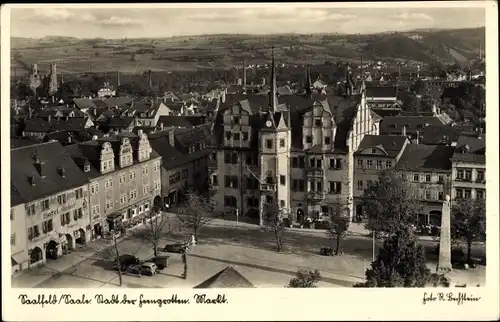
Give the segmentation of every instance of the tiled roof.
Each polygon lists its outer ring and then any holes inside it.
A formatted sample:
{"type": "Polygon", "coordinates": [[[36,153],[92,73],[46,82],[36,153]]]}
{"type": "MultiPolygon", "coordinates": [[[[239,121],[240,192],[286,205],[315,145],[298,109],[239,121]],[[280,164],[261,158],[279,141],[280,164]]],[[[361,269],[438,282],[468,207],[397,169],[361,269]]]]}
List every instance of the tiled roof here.
{"type": "Polygon", "coordinates": [[[66,120],[64,119],[57,119],[51,118],[50,122],[44,119],[40,118],[33,118],[25,120],[25,126],[24,131],[29,132],[47,133],[49,132],[70,129],[83,129],[86,123],[87,119],[82,117],[71,117],[66,120]]]}
{"type": "Polygon", "coordinates": [[[132,102],[132,98],[131,98],[127,96],[120,96],[116,97],[106,98],[102,100],[108,107],[120,107],[120,106],[128,104],[132,102]]]}
{"type": "Polygon", "coordinates": [[[166,116],[160,116],[157,125],[163,124],[164,127],[178,127],[189,128],[194,127],[200,125],[204,123],[204,117],[202,116],[181,116],[170,115],[166,116]]]}
{"type": "Polygon", "coordinates": [[[216,274],[194,288],[253,288],[254,286],[253,284],[234,268],[229,266],[223,270],[216,274]]]}
{"type": "Polygon", "coordinates": [[[135,118],[133,117],[125,116],[122,116],[118,117],[113,117],[110,119],[109,120],[108,126],[111,128],[126,128],[132,125],[135,120],[135,118]]]}
{"type": "Polygon", "coordinates": [[[391,97],[397,97],[397,88],[395,87],[384,86],[382,87],[367,87],[366,90],[366,97],[372,98],[391,97]]]}
{"type": "Polygon", "coordinates": [[[384,117],[381,123],[381,133],[389,133],[395,131],[402,131],[403,127],[406,126],[406,132],[414,132],[419,131],[429,126],[441,125],[445,124],[440,118],[433,116],[409,116],[397,115],[395,116],[390,116],[384,117]]]}
{"type": "Polygon", "coordinates": [[[11,204],[10,206],[12,207],[25,203],[25,200],[17,189],[12,183],[11,185],[11,204]]]}
{"type": "Polygon", "coordinates": [[[450,144],[453,142],[457,142],[459,137],[462,133],[467,132],[474,131],[474,126],[470,125],[435,125],[424,128],[420,133],[420,143],[429,145],[450,144]]]}
{"type": "Polygon", "coordinates": [[[386,152],[388,157],[394,158],[399,154],[408,140],[405,136],[395,135],[365,135],[363,139],[359,145],[358,150],[353,155],[362,155],[362,150],[369,148],[374,148],[378,147],[386,152]]]}
{"type": "Polygon", "coordinates": [[[11,141],[11,149],[13,149],[27,146],[32,145],[40,144],[40,141],[35,140],[27,138],[11,138],[10,143],[11,141]]]}
{"type": "Polygon", "coordinates": [[[485,142],[484,133],[479,139],[477,135],[467,134],[462,134],[458,139],[453,156],[452,161],[474,162],[485,163],[485,142]]]}
{"type": "Polygon", "coordinates": [[[425,171],[436,170],[448,171],[451,170],[451,163],[450,159],[453,154],[453,148],[446,146],[432,146],[420,144],[408,144],[395,168],[405,170],[425,171]]]}
{"type": "Polygon", "coordinates": [[[41,144],[29,146],[11,150],[11,163],[16,166],[11,166],[11,181],[22,197],[28,202],[52,195],[58,192],[81,186],[87,182],[87,178],[83,174],[74,162],[70,155],[59,142],[50,142],[41,144]],[[43,179],[35,165],[35,158],[43,162],[42,169],[43,179]],[[64,169],[64,177],[61,173],[60,169],[64,169]]]}
{"type": "Polygon", "coordinates": [[[77,98],[73,99],[73,101],[78,108],[81,109],[89,109],[96,108],[96,106],[92,100],[88,98],[77,98]]]}

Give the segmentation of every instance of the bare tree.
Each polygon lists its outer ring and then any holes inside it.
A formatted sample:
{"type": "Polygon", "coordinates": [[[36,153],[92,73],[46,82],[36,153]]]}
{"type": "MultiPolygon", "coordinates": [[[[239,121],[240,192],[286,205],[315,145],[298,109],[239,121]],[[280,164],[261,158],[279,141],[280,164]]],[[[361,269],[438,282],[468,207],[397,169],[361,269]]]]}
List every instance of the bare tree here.
{"type": "Polygon", "coordinates": [[[171,222],[166,215],[161,213],[160,209],[156,206],[154,206],[151,211],[148,217],[142,225],[133,231],[133,236],[138,239],[142,241],[153,249],[153,253],[155,257],[158,255],[157,252],[160,241],[166,237],[171,231],[172,227],[171,222]]]}
{"type": "Polygon", "coordinates": [[[280,252],[283,250],[283,236],[286,230],[286,227],[283,218],[285,214],[281,208],[275,203],[269,203],[264,205],[264,208],[262,214],[262,226],[261,228],[265,231],[272,232],[275,238],[277,246],[277,251],[280,252]]]}
{"type": "Polygon", "coordinates": [[[194,192],[190,191],[185,194],[185,199],[184,204],[180,207],[178,212],[177,217],[182,227],[192,229],[196,241],[198,241],[198,235],[200,228],[210,222],[214,219],[214,214],[212,210],[212,206],[209,201],[202,196],[194,192]]]}
{"type": "Polygon", "coordinates": [[[335,204],[329,216],[330,221],[330,225],[327,231],[327,234],[331,239],[336,241],[335,255],[339,255],[341,242],[347,234],[349,226],[349,217],[342,214],[342,204],[335,204]]]}

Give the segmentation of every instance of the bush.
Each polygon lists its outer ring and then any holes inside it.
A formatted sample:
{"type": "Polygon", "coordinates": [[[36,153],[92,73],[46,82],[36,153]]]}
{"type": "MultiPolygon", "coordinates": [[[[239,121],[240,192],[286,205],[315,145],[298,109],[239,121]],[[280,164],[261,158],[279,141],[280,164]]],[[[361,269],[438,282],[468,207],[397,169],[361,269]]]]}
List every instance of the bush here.
{"type": "Polygon", "coordinates": [[[321,276],[319,270],[315,269],[313,272],[313,270],[303,269],[298,269],[296,277],[291,279],[288,285],[289,288],[315,288],[316,286],[315,284],[321,280],[321,276]]]}

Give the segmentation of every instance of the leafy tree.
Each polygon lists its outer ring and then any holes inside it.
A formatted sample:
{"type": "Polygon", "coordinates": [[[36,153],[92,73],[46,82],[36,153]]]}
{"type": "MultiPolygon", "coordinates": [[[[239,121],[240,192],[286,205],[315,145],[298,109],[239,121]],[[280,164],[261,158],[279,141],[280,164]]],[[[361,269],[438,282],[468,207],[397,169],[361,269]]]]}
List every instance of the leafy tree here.
{"type": "Polygon", "coordinates": [[[321,280],[321,276],[319,270],[315,269],[316,270],[299,269],[297,272],[296,277],[292,278],[289,282],[289,283],[287,287],[292,288],[316,288],[316,283],[320,281],[321,280]]]}
{"type": "Polygon", "coordinates": [[[371,267],[365,271],[366,282],[355,284],[354,287],[424,287],[428,282],[431,274],[430,270],[426,265],[425,251],[422,245],[417,245],[416,240],[408,228],[403,228],[398,230],[385,240],[383,246],[379,251],[378,255],[375,261],[371,263],[371,267]]]}
{"type": "Polygon", "coordinates": [[[343,215],[342,211],[342,207],[340,204],[336,204],[329,216],[330,221],[330,225],[328,231],[327,229],[327,234],[331,239],[336,241],[336,246],[335,255],[339,255],[340,251],[340,246],[342,241],[347,234],[349,226],[349,217],[343,215]]]}
{"type": "Polygon", "coordinates": [[[480,199],[462,199],[452,203],[453,205],[451,215],[451,232],[452,238],[458,241],[464,241],[467,245],[467,262],[471,263],[471,253],[472,243],[475,242],[485,241],[486,237],[486,213],[484,200],[480,199]]]}
{"type": "Polygon", "coordinates": [[[153,249],[154,256],[158,256],[157,252],[160,241],[167,236],[171,229],[171,225],[166,215],[162,214],[160,210],[157,206],[154,206],[151,211],[148,217],[141,227],[137,228],[133,233],[134,237],[142,241],[153,249]]]}
{"type": "Polygon", "coordinates": [[[419,99],[413,94],[408,94],[410,95],[406,95],[403,101],[402,109],[405,111],[416,112],[420,111],[421,109],[421,105],[419,99]]]}
{"type": "Polygon", "coordinates": [[[417,94],[422,95],[426,93],[428,89],[428,83],[420,79],[418,79],[414,84],[412,90],[417,94]]]}
{"type": "Polygon", "coordinates": [[[362,201],[362,208],[367,218],[366,228],[374,232],[378,235],[381,232],[393,232],[416,223],[420,211],[422,207],[417,198],[415,191],[404,174],[394,170],[391,170],[380,173],[378,182],[374,182],[364,191],[364,195],[362,201]]]}
{"type": "Polygon", "coordinates": [[[200,195],[193,192],[187,192],[184,196],[184,204],[180,208],[177,214],[177,218],[178,218],[181,225],[186,228],[192,229],[196,241],[198,241],[198,234],[200,229],[205,225],[210,222],[214,219],[214,215],[210,202],[200,195]]]}
{"type": "Polygon", "coordinates": [[[264,206],[262,213],[262,223],[261,228],[265,231],[272,232],[275,238],[277,246],[277,251],[280,252],[283,250],[283,236],[286,230],[286,226],[283,219],[284,215],[283,210],[275,203],[269,203],[264,206]]]}

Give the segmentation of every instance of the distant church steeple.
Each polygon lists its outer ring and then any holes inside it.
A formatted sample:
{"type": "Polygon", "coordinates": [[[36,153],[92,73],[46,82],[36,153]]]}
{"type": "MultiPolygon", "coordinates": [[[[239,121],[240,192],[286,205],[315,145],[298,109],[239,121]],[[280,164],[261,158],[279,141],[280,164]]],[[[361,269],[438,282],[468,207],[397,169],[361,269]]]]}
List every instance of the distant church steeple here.
{"type": "Polygon", "coordinates": [[[272,47],[272,58],[271,79],[271,87],[269,95],[270,95],[269,100],[269,111],[273,113],[275,113],[277,109],[277,91],[276,78],[275,65],[274,51],[274,47],[272,47]]]}
{"type": "Polygon", "coordinates": [[[305,83],[304,87],[306,96],[312,96],[312,84],[310,72],[310,68],[309,64],[306,64],[305,71],[305,83]]]}

